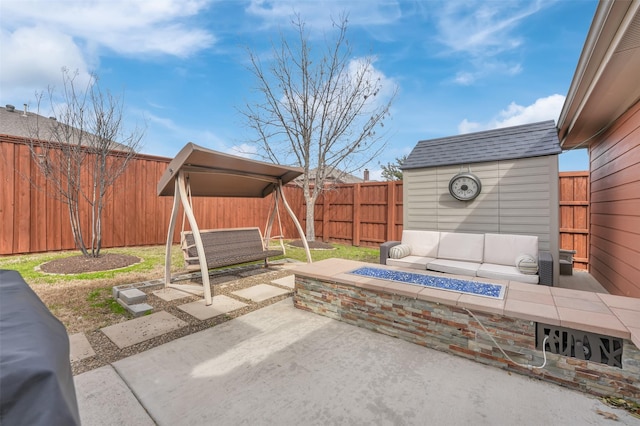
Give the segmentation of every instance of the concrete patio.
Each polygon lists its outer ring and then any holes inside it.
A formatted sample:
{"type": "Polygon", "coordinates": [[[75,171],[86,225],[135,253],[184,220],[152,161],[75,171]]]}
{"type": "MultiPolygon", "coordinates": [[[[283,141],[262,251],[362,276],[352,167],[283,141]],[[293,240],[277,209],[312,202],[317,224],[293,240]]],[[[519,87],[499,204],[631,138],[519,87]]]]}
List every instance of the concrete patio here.
{"type": "MultiPolygon", "coordinates": [[[[557,386],[503,371],[296,309],[289,298],[215,327],[187,336],[100,368],[76,376],[75,381],[82,422],[87,425],[207,424],[467,424],[472,421],[476,424],[610,424],[605,415],[614,414],[621,424],[638,424],[638,420],[627,413],[607,406],[594,397],[557,386]]],[[[589,280],[590,276],[578,273],[563,281],[563,286],[589,280]]]]}

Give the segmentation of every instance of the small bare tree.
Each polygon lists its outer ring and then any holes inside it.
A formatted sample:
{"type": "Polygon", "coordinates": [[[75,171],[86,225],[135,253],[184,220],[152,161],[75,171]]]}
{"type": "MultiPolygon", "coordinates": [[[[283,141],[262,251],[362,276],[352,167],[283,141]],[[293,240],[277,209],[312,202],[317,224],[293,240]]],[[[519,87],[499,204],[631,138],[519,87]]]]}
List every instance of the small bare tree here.
{"type": "Polygon", "coordinates": [[[376,157],[386,145],[385,135],[377,133],[376,128],[382,127],[396,92],[395,86],[382,96],[382,81],[373,65],[373,56],[354,58],[346,37],[347,29],[347,17],[334,24],[336,38],[328,41],[318,56],[311,47],[305,25],[299,15],[292,22],[298,34],[297,43],[291,44],[282,34],[280,47],[273,46],[273,58],[265,69],[256,53],[249,51],[250,69],[257,80],[257,90],[265,101],[256,105],[247,104],[241,111],[249,128],[258,136],[250,142],[258,145],[263,157],[277,164],[293,164],[303,168],[302,187],[306,203],[306,236],[309,241],[315,241],[314,208],[319,195],[328,188],[328,176],[339,171],[349,173],[358,169],[376,157]]]}
{"type": "MultiPolygon", "coordinates": [[[[86,87],[80,91],[76,85],[77,72],[71,73],[64,67],[62,73],[63,86],[60,103],[55,89],[49,86],[48,95],[53,116],[50,120],[36,114],[36,120],[29,120],[30,148],[33,159],[53,191],[48,193],[67,205],[72,233],[77,248],[87,257],[98,257],[102,246],[102,215],[108,190],[125,170],[128,164],[140,147],[144,131],[136,128],[130,133],[123,132],[123,98],[114,96],[109,91],[103,92],[99,86],[97,76],[93,75],[86,87]],[[88,242],[82,227],[84,211],[89,215],[90,237],[88,242]],[[82,208],[85,202],[89,209],[82,208]]],[[[41,92],[38,96],[38,113],[44,96],[41,92]]]]}

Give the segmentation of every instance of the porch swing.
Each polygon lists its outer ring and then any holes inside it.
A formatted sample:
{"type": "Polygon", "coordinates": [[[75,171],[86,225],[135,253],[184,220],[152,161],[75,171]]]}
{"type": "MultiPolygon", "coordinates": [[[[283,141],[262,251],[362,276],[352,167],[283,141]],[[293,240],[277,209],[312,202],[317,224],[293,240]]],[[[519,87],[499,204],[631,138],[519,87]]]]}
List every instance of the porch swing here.
{"type": "Polygon", "coordinates": [[[282,254],[284,249],[279,207],[280,200],[295,224],[305,248],[307,260],[311,264],[311,256],[302,227],[287,202],[281,187],[303,173],[301,169],[265,163],[221,153],[188,143],[171,162],[158,183],[158,196],[173,196],[174,199],[167,238],[165,260],[165,289],[170,287],[193,293],[204,294],[205,304],[210,306],[212,299],[208,269],[259,260],[267,262],[268,258],[282,254]],[[274,199],[263,237],[258,227],[243,228],[200,230],[193,212],[191,200],[191,196],[228,197],[256,197],[263,198],[273,193],[274,199]],[[171,283],[171,248],[180,203],[184,210],[181,237],[181,244],[187,269],[200,269],[202,276],[202,286],[171,283]],[[273,224],[277,215],[279,225],[281,250],[271,250],[269,246],[273,224]],[[192,230],[184,231],[185,216],[192,230]]]}

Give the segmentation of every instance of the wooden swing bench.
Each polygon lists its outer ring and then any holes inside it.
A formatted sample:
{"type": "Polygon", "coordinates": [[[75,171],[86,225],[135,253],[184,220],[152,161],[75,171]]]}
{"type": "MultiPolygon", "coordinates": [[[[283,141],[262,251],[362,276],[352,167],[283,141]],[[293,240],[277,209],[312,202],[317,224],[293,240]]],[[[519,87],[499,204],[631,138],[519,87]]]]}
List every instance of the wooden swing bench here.
{"type": "MultiPolygon", "coordinates": [[[[265,249],[262,235],[259,228],[255,227],[248,228],[219,229],[209,230],[200,230],[200,236],[202,241],[208,269],[229,266],[261,260],[265,260],[265,266],[268,265],[268,258],[283,255],[283,250],[265,249]]],[[[181,246],[185,260],[186,270],[200,270],[200,265],[194,236],[192,231],[182,231],[181,236],[181,246]]]]}

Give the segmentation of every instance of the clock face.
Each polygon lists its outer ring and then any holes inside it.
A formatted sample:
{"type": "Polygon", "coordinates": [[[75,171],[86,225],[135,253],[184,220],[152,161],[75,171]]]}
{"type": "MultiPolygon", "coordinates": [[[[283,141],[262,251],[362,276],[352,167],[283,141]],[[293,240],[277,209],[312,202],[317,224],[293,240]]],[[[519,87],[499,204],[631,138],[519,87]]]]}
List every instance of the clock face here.
{"type": "Polygon", "coordinates": [[[479,179],[474,175],[470,173],[461,173],[452,178],[449,184],[449,190],[452,196],[461,201],[468,201],[477,197],[481,190],[481,184],[479,179]]]}

